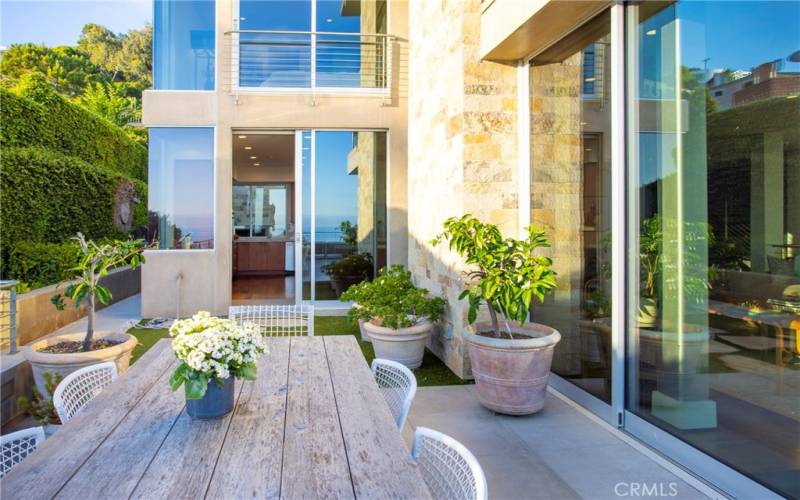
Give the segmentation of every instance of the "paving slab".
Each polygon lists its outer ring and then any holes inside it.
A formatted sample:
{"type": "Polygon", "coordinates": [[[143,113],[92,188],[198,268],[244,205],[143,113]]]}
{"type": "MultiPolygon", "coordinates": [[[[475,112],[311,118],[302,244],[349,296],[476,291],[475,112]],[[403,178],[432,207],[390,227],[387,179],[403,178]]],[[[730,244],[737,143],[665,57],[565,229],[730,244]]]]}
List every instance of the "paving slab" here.
{"type": "Polygon", "coordinates": [[[419,387],[403,433],[410,447],[414,427],[429,427],[454,437],[470,449],[481,464],[487,477],[490,499],[611,499],[661,496],[674,499],[704,499],[708,497],[620,437],[619,433],[599,423],[555,395],[548,393],[545,408],[535,415],[518,417],[499,415],[482,407],[478,401],[474,386],[419,387]]]}

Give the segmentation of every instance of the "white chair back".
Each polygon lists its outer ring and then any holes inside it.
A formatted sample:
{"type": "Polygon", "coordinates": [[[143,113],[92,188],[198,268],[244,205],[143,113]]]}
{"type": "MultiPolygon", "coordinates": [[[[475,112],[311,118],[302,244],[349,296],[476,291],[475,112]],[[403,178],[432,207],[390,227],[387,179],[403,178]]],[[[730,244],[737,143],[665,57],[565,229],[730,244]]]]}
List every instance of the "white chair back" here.
{"type": "Polygon", "coordinates": [[[403,429],[411,403],[414,398],[417,387],[416,378],[410,369],[400,363],[384,359],[377,358],[372,361],[371,368],[377,383],[396,421],[399,430],[403,429]]]}
{"type": "Polygon", "coordinates": [[[45,436],[43,427],[32,427],[8,434],[0,437],[0,477],[2,477],[31,453],[45,440],[45,436]]]}
{"type": "Polygon", "coordinates": [[[85,367],[67,375],[56,388],[53,394],[53,403],[61,422],[65,423],[77,413],[90,401],[106,387],[117,378],[117,368],[115,362],[105,362],[85,367]]]}
{"type": "Polygon", "coordinates": [[[433,498],[440,499],[467,500],[486,500],[488,496],[487,484],[482,468],[472,453],[458,441],[444,434],[425,427],[418,427],[415,432],[412,450],[412,456],[419,466],[420,470],[433,498]]]}
{"type": "Polygon", "coordinates": [[[314,307],[309,305],[245,305],[243,306],[230,306],[229,311],[229,319],[233,320],[240,324],[247,322],[255,323],[260,329],[263,335],[271,337],[292,336],[314,336],[314,307]]]}

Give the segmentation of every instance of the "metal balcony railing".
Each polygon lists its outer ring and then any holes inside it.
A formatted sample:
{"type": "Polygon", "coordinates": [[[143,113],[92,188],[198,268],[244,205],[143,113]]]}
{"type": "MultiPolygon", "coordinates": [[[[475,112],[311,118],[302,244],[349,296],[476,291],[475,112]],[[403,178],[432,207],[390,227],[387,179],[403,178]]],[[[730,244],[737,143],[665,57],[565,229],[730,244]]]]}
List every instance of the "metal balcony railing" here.
{"type": "Polygon", "coordinates": [[[226,39],[229,44],[230,64],[230,90],[262,90],[273,89],[291,91],[315,90],[345,93],[349,92],[388,93],[397,88],[406,64],[401,64],[405,51],[405,44],[397,37],[385,34],[248,30],[226,31],[226,39]]]}

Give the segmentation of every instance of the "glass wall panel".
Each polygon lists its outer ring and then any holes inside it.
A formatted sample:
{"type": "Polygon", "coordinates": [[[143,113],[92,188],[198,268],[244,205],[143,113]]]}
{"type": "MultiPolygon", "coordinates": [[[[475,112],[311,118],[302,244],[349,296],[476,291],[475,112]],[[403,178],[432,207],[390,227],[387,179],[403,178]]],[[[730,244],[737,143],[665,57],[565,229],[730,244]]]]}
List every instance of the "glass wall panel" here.
{"type": "Polygon", "coordinates": [[[213,249],[214,236],[214,128],[150,128],[149,133],[148,216],[149,240],[158,242],[159,249],[213,249]]]}
{"type": "Polygon", "coordinates": [[[379,76],[384,74],[385,38],[372,36],[377,33],[386,33],[387,21],[387,5],[385,0],[316,0],[316,24],[318,32],[354,33],[354,36],[340,35],[318,35],[316,42],[316,85],[323,87],[374,87],[383,86],[384,82],[379,76]]]}
{"type": "Polygon", "coordinates": [[[303,300],[314,300],[313,279],[312,271],[314,267],[313,256],[313,246],[312,235],[313,231],[312,218],[313,183],[312,170],[312,131],[302,131],[301,135],[302,151],[301,155],[302,183],[302,251],[302,278],[303,300]]]}
{"type": "Polygon", "coordinates": [[[239,75],[239,87],[278,87],[301,88],[311,86],[311,37],[309,33],[312,29],[311,18],[311,0],[239,0],[239,28],[244,32],[240,34],[239,75]],[[286,32],[304,32],[296,34],[286,32]]]}
{"type": "Polygon", "coordinates": [[[800,259],[800,58],[800,2],[647,2],[627,7],[628,74],[630,214],[629,322],[627,407],[632,412],[783,495],[800,498],[800,259]]]}
{"type": "Polygon", "coordinates": [[[153,87],[158,90],[215,90],[215,0],[154,0],[154,19],[153,46],[154,50],[153,73],[153,87]]]}
{"type": "Polygon", "coordinates": [[[315,300],[335,300],[351,285],[374,276],[379,265],[383,266],[386,262],[386,230],[387,226],[386,195],[386,132],[350,132],[326,131],[315,133],[315,211],[314,218],[315,300]]]}
{"type": "Polygon", "coordinates": [[[546,228],[552,244],[550,251],[558,275],[559,287],[548,302],[533,309],[533,320],[554,326],[563,337],[555,351],[551,370],[607,403],[611,402],[611,284],[610,251],[611,232],[610,181],[611,157],[610,34],[610,15],[606,12],[532,60],[530,69],[531,143],[531,190],[532,224],[546,228]]]}

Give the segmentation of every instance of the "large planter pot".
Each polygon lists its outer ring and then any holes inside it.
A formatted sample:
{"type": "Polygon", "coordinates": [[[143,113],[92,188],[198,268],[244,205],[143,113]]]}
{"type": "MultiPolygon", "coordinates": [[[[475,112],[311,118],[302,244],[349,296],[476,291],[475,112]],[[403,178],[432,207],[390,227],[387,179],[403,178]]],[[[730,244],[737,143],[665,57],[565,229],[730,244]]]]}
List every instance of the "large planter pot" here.
{"type": "Polygon", "coordinates": [[[221,388],[215,381],[209,381],[207,390],[203,398],[196,400],[187,400],[186,405],[187,413],[192,417],[196,419],[207,420],[220,418],[232,411],[234,406],[234,377],[230,376],[225,381],[221,388]]]}
{"type": "Polygon", "coordinates": [[[655,299],[647,297],[641,297],[639,303],[639,307],[637,313],[637,325],[643,328],[650,328],[654,326],[658,323],[658,318],[659,314],[658,305],[655,299]]]}
{"type": "Polygon", "coordinates": [[[427,319],[422,319],[412,326],[407,328],[393,329],[375,325],[370,322],[364,322],[362,326],[372,342],[376,358],[387,359],[398,362],[411,369],[415,369],[421,366],[427,339],[432,334],[433,324],[427,319]]]}
{"type": "Polygon", "coordinates": [[[109,361],[115,362],[119,374],[125,373],[130,363],[131,354],[138,342],[136,338],[126,333],[95,331],[94,339],[104,338],[123,342],[112,347],[88,352],[68,353],[62,353],[58,354],[39,352],[40,349],[66,341],[80,341],[84,339],[85,333],[74,333],[48,337],[23,347],[22,351],[25,358],[30,364],[37,388],[42,394],[47,394],[43,373],[47,371],[59,374],[62,378],[79,369],[91,365],[109,361]]]}
{"type": "Polygon", "coordinates": [[[482,336],[478,332],[492,331],[491,323],[482,322],[471,325],[465,329],[464,335],[467,345],[479,399],[483,406],[496,412],[511,415],[525,415],[537,412],[543,408],[548,380],[554,349],[561,337],[558,331],[550,327],[535,323],[526,323],[523,327],[515,322],[508,322],[515,339],[504,339],[482,336]]]}

